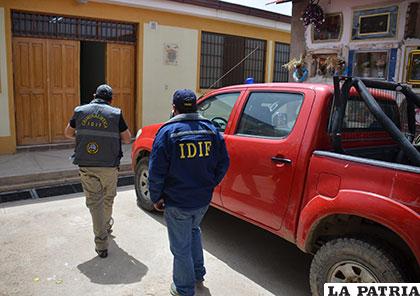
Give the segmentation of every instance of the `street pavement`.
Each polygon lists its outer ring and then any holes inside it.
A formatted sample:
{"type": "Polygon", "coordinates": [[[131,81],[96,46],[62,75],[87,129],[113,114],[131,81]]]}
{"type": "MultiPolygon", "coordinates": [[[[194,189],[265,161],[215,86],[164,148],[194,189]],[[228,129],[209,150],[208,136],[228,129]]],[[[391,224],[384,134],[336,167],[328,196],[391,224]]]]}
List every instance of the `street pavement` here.
{"type": "MultiPolygon", "coordinates": [[[[166,228],[161,214],[146,213],[136,206],[135,193],[132,186],[119,188],[114,207],[114,238],[110,241],[109,257],[101,260],[94,251],[93,236],[89,212],[84,203],[84,198],[81,193],[56,197],[21,201],[0,204],[0,295],[40,295],[44,296],[61,295],[91,295],[152,296],[169,295],[169,286],[171,282],[172,257],[169,250],[166,228]]],[[[196,295],[231,296],[278,295],[291,296],[310,295],[308,276],[311,256],[303,253],[293,245],[263,230],[211,207],[202,224],[203,240],[207,272],[204,289],[197,290],[196,295]]]]}

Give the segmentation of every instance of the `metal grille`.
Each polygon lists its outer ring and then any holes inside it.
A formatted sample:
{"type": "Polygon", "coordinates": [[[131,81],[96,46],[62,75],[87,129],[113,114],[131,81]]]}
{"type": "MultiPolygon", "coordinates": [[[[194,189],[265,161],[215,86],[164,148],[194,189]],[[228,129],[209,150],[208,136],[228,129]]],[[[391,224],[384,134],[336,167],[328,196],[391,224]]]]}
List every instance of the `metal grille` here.
{"type": "Polygon", "coordinates": [[[39,37],[67,39],[80,40],[105,41],[124,43],[136,43],[136,25],[134,24],[100,20],[80,18],[56,15],[37,14],[13,11],[12,14],[12,31],[14,36],[39,37]]]}
{"type": "Polygon", "coordinates": [[[249,56],[249,58],[245,60],[244,65],[244,73],[243,80],[249,77],[252,77],[256,83],[260,83],[264,82],[265,68],[265,60],[266,46],[266,42],[262,40],[252,39],[245,39],[245,57],[249,54],[257,48],[258,48],[253,54],[249,56]]]}
{"type": "MultiPolygon", "coordinates": [[[[207,33],[203,32],[202,36],[201,47],[201,53],[200,76],[200,86],[203,88],[208,88],[214,83],[222,76],[223,68],[223,57],[224,59],[223,51],[224,37],[223,35],[207,33]]],[[[219,81],[214,87],[218,88],[221,87],[221,81],[219,81]]]]}
{"type": "Polygon", "coordinates": [[[253,77],[255,82],[264,82],[265,72],[265,65],[266,41],[262,40],[247,38],[236,36],[212,33],[206,32],[202,32],[201,45],[200,80],[200,88],[217,88],[230,85],[243,83],[246,78],[253,77]],[[242,59],[251,53],[253,52],[246,60],[240,63],[242,59]],[[222,77],[221,81],[217,81],[222,77]]]}
{"type": "Polygon", "coordinates": [[[289,72],[282,66],[285,64],[289,61],[290,55],[290,45],[288,44],[276,42],[275,45],[274,71],[274,73],[273,82],[288,82],[288,80],[289,72]]]}

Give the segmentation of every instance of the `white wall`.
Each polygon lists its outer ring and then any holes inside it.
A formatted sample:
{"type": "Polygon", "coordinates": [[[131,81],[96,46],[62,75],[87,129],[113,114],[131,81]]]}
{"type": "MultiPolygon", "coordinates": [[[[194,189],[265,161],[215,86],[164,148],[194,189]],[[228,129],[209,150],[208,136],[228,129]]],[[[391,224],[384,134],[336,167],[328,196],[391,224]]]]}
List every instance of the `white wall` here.
{"type": "Polygon", "coordinates": [[[305,39],[308,53],[330,53],[335,52],[342,56],[347,62],[349,50],[368,50],[383,49],[398,48],[395,78],[396,81],[403,81],[404,66],[404,51],[403,44],[404,34],[408,4],[414,0],[372,0],[368,1],[364,0],[352,0],[350,4],[348,0],[320,0],[320,4],[325,13],[336,13],[341,12],[343,16],[343,29],[340,41],[332,42],[312,43],[312,30],[310,25],[305,32],[305,39]],[[381,39],[372,39],[357,41],[351,40],[353,17],[353,10],[390,6],[397,5],[399,6],[398,12],[397,35],[395,38],[381,39]]]}
{"type": "Polygon", "coordinates": [[[151,28],[148,24],[144,24],[143,80],[143,111],[142,109],[143,126],[168,120],[171,109],[172,95],[176,89],[184,88],[188,88],[196,91],[197,82],[198,44],[198,31],[189,29],[157,25],[155,29],[151,28]],[[177,46],[177,65],[165,63],[165,45],[177,46]]]}
{"type": "Polygon", "coordinates": [[[344,45],[352,49],[356,49],[366,47],[370,47],[381,46],[385,43],[398,46],[398,42],[403,39],[405,24],[405,17],[407,13],[408,4],[408,0],[402,1],[396,0],[392,1],[374,0],[367,1],[363,0],[352,0],[350,6],[348,0],[321,0],[320,4],[324,11],[324,13],[337,13],[341,12],[343,15],[343,28],[342,37],[339,42],[332,42],[312,43],[311,30],[309,26],[305,33],[306,43],[310,49],[331,48],[340,48],[344,45]],[[397,5],[398,4],[399,8],[398,13],[397,36],[396,38],[380,39],[371,39],[359,41],[353,41],[351,38],[351,31],[353,19],[353,10],[365,9],[389,6],[397,5]]]}
{"type": "Polygon", "coordinates": [[[9,108],[8,97],[7,70],[6,51],[5,28],[5,23],[4,8],[0,8],[0,137],[6,137],[11,135],[10,130],[9,108]]]}

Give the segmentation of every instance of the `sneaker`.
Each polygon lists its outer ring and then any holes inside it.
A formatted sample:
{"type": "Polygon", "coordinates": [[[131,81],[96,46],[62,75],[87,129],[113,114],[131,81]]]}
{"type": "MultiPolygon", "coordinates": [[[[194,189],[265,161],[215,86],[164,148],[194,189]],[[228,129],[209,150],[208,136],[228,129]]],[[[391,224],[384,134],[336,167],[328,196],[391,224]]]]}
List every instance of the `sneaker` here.
{"type": "Polygon", "coordinates": [[[100,258],[106,258],[108,255],[108,251],[107,249],[101,250],[99,250],[95,249],[96,252],[100,258]]]}
{"type": "Polygon", "coordinates": [[[181,296],[178,292],[174,283],[171,283],[170,290],[170,294],[173,296],[181,296]]]}

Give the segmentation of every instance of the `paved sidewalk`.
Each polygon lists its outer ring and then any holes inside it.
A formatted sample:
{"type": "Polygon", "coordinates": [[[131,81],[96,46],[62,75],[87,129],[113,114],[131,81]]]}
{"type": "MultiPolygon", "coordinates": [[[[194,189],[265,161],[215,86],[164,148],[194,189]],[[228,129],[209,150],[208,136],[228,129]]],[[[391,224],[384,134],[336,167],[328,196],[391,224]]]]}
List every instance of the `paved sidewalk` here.
{"type": "MultiPolygon", "coordinates": [[[[67,182],[75,182],[78,178],[78,170],[76,166],[72,164],[70,157],[73,153],[73,148],[69,149],[61,149],[41,151],[25,151],[19,152],[13,155],[0,155],[0,192],[4,192],[16,190],[20,190],[43,186],[47,186],[51,184],[64,184],[67,182]]],[[[121,173],[126,175],[131,173],[131,144],[123,145],[123,157],[121,161],[121,173]]]]}

